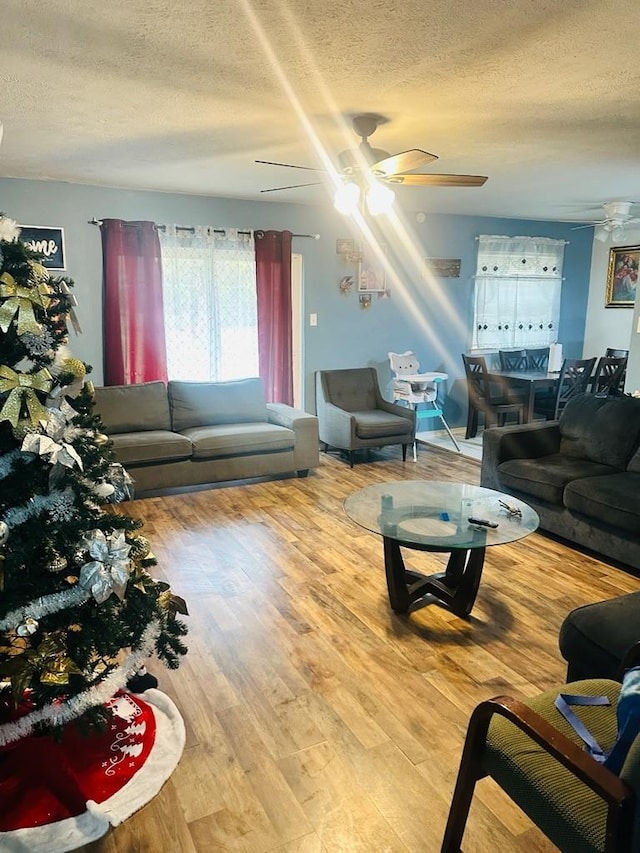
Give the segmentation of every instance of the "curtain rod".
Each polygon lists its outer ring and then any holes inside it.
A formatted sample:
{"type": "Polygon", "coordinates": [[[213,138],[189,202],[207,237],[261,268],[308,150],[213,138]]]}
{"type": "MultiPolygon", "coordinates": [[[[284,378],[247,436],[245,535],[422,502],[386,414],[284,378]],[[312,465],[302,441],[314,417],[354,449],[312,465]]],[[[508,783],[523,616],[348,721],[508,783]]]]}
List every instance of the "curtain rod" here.
{"type": "MultiPolygon", "coordinates": [[[[502,235],[494,235],[501,238],[506,239],[518,239],[523,236],[527,239],[535,240],[538,239],[547,239],[556,240],[565,244],[565,245],[569,245],[570,241],[566,240],[562,240],[557,238],[553,238],[543,237],[542,238],[536,237],[529,237],[525,235],[519,235],[519,237],[509,237],[502,235]]],[[[478,241],[481,239],[480,236],[476,236],[474,241],[478,241]]],[[[495,236],[493,235],[482,235],[485,236],[495,236]]]]}
{"type": "MultiPolygon", "coordinates": [[[[308,238],[316,240],[320,240],[320,234],[301,234],[293,233],[291,237],[304,238],[308,238]]],[[[195,232],[195,227],[191,226],[175,226],[177,230],[188,231],[195,232]]],[[[101,226],[103,221],[94,217],[87,222],[92,225],[101,226]]],[[[224,234],[226,233],[226,229],[212,228],[213,233],[224,234]]],[[[254,231],[240,230],[236,233],[243,235],[251,235],[254,231]]],[[[166,230],[166,225],[156,225],[157,230],[166,230]]]]}

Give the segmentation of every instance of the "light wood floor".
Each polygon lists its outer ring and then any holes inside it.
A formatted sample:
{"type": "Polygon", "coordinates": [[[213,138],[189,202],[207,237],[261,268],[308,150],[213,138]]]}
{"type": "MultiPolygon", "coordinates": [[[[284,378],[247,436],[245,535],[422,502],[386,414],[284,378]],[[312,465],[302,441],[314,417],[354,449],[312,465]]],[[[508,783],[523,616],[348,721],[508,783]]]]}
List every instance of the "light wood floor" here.
{"type": "MultiPolygon", "coordinates": [[[[571,607],[639,589],[639,579],[539,535],[489,550],[479,594],[471,619],[466,622],[438,606],[430,606],[405,619],[392,614],[387,602],[380,538],[352,524],[342,510],[343,501],[351,492],[372,483],[409,478],[479,482],[479,464],[449,451],[421,447],[418,463],[402,462],[395,447],[352,469],[335,456],[321,454],[321,466],[306,479],[283,479],[138,500],[122,508],[142,520],[159,562],[158,571],[189,602],[189,652],[176,672],[149,666],[182,712],[187,728],[187,746],[177,770],[152,802],[101,840],[82,849],[87,853],[210,853],[215,850],[248,853],[430,853],[439,849],[468,718],[478,701],[502,693],[526,697],[563,681],[564,666],[557,648],[558,626],[571,607]]],[[[554,849],[489,779],[480,783],[465,837],[464,852],[537,853],[554,849]]],[[[429,572],[441,558],[418,552],[405,552],[407,565],[429,572]]]]}

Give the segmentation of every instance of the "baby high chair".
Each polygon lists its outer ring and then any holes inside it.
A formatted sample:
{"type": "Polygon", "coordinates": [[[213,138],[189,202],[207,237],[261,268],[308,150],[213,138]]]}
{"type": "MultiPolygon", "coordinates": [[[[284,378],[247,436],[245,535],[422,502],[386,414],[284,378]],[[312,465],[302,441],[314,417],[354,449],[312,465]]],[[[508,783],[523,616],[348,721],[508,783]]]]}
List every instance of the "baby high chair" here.
{"type": "MultiPolygon", "coordinates": [[[[448,374],[440,372],[418,373],[420,366],[415,354],[411,350],[403,353],[388,352],[390,367],[395,376],[393,383],[393,392],[394,402],[401,402],[414,408],[416,412],[416,432],[420,432],[420,423],[435,417],[440,419],[458,452],[461,452],[460,447],[444,417],[442,408],[438,400],[438,387],[440,383],[448,378],[448,374]]],[[[414,441],[413,450],[414,461],[417,460],[416,444],[414,441]]]]}

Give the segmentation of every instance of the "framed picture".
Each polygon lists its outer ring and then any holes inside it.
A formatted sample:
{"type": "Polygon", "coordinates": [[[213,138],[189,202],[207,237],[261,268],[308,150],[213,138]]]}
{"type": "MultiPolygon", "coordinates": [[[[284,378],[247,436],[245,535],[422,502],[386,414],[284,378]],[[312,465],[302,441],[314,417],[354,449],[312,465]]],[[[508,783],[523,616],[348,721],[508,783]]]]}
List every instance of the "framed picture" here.
{"type": "Polygon", "coordinates": [[[425,272],[434,276],[452,278],[458,278],[460,275],[461,259],[443,258],[427,258],[425,261],[425,272]]]}
{"type": "Polygon", "coordinates": [[[337,239],[336,244],[336,250],[337,254],[346,255],[350,255],[354,253],[355,249],[355,241],[352,239],[337,239]]]}
{"type": "MultiPolygon", "coordinates": [[[[381,257],[367,249],[362,254],[358,267],[358,292],[385,292],[387,289],[386,284],[385,257],[381,257]]],[[[385,247],[380,246],[383,256],[385,253],[385,247]]]]}
{"type": "Polygon", "coordinates": [[[21,226],[20,239],[34,251],[40,253],[42,257],[41,262],[44,267],[52,271],[62,271],[66,269],[64,238],[64,229],[60,227],[30,226],[21,226]]]}
{"type": "Polygon", "coordinates": [[[633,307],[635,302],[638,276],[640,265],[640,246],[627,246],[610,248],[607,277],[605,307],[633,307]]]}

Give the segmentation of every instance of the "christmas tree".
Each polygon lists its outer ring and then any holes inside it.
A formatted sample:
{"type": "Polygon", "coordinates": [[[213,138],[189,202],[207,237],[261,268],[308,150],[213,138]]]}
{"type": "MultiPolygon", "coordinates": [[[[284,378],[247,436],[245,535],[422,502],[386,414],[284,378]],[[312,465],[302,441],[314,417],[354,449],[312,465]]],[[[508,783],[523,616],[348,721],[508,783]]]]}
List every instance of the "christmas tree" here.
{"type": "Polygon", "coordinates": [[[99,418],[92,411],[92,385],[85,376],[92,368],[73,356],[68,347],[68,322],[77,327],[71,279],[50,276],[37,255],[19,240],[19,226],[0,214],[0,748],[30,734],[57,731],[75,719],[90,726],[103,724],[110,713],[105,706],[154,652],[169,668],[175,668],[186,649],[181,639],[187,629],[176,614],[187,612],[182,600],[149,573],[156,562],[146,538],[140,533],[141,523],[122,512],[116,504],[130,496],[130,478],[113,457],[99,418]]]}

